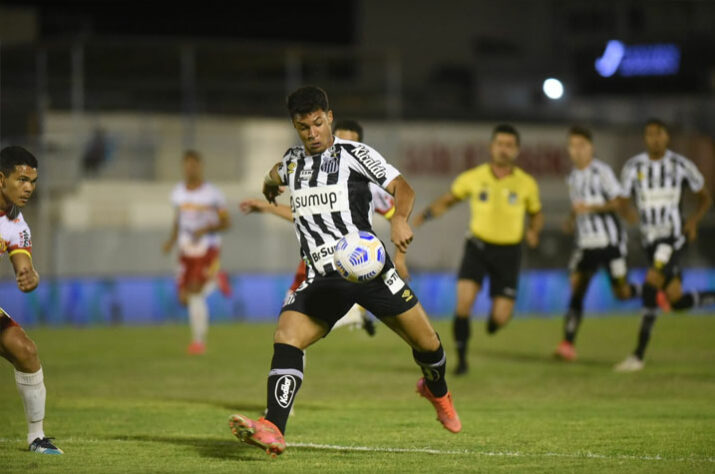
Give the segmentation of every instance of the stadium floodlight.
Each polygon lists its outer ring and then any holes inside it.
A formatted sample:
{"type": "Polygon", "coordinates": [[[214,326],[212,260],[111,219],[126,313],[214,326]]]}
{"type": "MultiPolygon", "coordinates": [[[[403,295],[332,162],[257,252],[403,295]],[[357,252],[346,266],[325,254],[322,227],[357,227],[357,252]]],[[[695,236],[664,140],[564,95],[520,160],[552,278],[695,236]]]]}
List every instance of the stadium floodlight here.
{"type": "Polygon", "coordinates": [[[553,100],[557,100],[563,97],[564,91],[564,86],[562,82],[558,79],[554,78],[547,78],[543,83],[542,89],[544,93],[549,99],[553,100]]]}

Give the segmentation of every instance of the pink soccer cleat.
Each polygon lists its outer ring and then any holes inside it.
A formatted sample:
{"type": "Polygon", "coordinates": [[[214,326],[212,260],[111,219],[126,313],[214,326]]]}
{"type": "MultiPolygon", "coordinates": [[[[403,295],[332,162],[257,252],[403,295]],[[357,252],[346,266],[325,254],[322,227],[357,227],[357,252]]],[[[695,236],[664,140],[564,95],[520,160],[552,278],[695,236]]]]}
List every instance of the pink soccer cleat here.
{"type": "Polygon", "coordinates": [[[434,396],[426,385],[424,378],[420,378],[417,383],[417,392],[432,403],[437,413],[437,418],[448,431],[455,433],[460,432],[462,427],[459,417],[454,407],[452,397],[450,392],[439,398],[434,396]]]}
{"type": "Polygon", "coordinates": [[[204,343],[197,341],[193,341],[187,348],[187,353],[190,355],[202,355],[206,352],[206,347],[204,343]]]}
{"type": "Polygon", "coordinates": [[[574,361],[577,357],[574,345],[568,341],[564,340],[559,345],[554,353],[555,357],[556,357],[565,361],[574,361]]]}
{"type": "Polygon", "coordinates": [[[229,426],[233,434],[240,440],[244,442],[258,447],[264,450],[274,458],[283,453],[286,447],[285,441],[280,431],[274,424],[262,417],[257,420],[253,420],[243,415],[237,414],[229,416],[229,426]]]}

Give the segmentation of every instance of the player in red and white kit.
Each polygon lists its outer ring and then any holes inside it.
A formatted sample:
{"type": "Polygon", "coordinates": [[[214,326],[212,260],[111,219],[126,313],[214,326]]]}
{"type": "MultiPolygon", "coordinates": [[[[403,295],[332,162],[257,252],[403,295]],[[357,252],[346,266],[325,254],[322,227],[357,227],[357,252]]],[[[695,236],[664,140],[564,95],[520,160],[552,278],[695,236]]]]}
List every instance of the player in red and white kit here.
{"type": "MultiPolygon", "coordinates": [[[[274,205],[263,199],[248,199],[240,202],[240,209],[245,213],[267,213],[275,215],[293,223],[292,212],[287,205],[274,205]]],[[[353,326],[362,327],[370,335],[374,335],[375,331],[374,323],[364,308],[356,304],[339,320],[333,325],[333,329],[345,326],[353,326]]],[[[377,185],[370,183],[369,187],[372,198],[372,210],[390,220],[395,210],[393,197],[377,185]]],[[[363,130],[361,125],[353,120],[342,120],[335,123],[334,130],[334,135],[341,139],[361,142],[363,138],[363,130]]],[[[302,259],[298,266],[292,283],[285,298],[289,298],[306,279],[306,262],[302,259]]],[[[399,275],[405,280],[409,280],[409,275],[406,264],[404,253],[396,251],[394,264],[399,275]]]]}
{"type": "Polygon", "coordinates": [[[209,313],[206,299],[217,283],[224,294],[230,295],[230,288],[225,274],[221,273],[219,260],[221,241],[219,233],[231,227],[224,194],[216,186],[203,180],[202,158],[198,152],[190,150],[183,155],[184,181],[176,185],[171,195],[171,202],[176,211],[176,216],[171,236],[163,245],[164,252],[168,254],[178,241],[180,269],[178,279],[179,299],[182,304],[188,307],[189,318],[192,334],[192,341],[187,350],[191,354],[201,354],[205,352],[206,337],[208,329],[209,313]]]}
{"type": "MultiPolygon", "coordinates": [[[[18,288],[23,292],[31,292],[39,285],[39,276],[32,263],[32,244],[30,230],[19,209],[25,205],[36,187],[38,160],[28,151],[18,146],[11,146],[0,150],[0,257],[7,254],[13,266],[18,288]]],[[[43,454],[64,454],[44,433],[43,424],[45,409],[46,391],[41,363],[34,343],[19,325],[0,307],[0,355],[14,365],[16,385],[22,399],[28,427],[27,443],[30,451],[43,454]]]]}

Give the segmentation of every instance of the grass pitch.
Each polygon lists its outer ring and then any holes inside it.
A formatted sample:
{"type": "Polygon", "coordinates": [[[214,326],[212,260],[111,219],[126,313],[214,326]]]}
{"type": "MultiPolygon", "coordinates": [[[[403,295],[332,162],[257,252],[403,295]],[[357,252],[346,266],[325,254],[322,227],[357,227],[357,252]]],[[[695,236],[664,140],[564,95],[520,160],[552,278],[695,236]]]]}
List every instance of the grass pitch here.
{"type": "MultiPolygon", "coordinates": [[[[265,405],[265,380],[272,352],[272,325],[256,324],[219,325],[211,328],[208,353],[200,358],[184,354],[188,333],[187,327],[29,329],[41,352],[48,394],[46,431],[67,454],[63,456],[44,456],[26,452],[24,417],[9,363],[4,362],[0,396],[0,472],[380,472],[498,472],[502,471],[577,472],[715,472],[715,317],[664,315],[656,325],[644,373],[614,374],[610,368],[633,349],[639,321],[636,317],[585,319],[578,341],[579,362],[559,363],[550,357],[561,335],[560,319],[517,319],[495,337],[486,337],[480,321],[474,323],[470,356],[471,372],[466,377],[448,379],[464,428],[458,436],[445,431],[436,420],[432,407],[413,391],[419,372],[406,345],[381,324],[374,339],[359,331],[340,329],[308,350],[305,379],[287,430],[288,451],[273,460],[258,449],[238,443],[227,428],[227,416],[235,411],[258,416],[265,405]]],[[[438,322],[449,356],[453,354],[449,322],[438,322]]]]}

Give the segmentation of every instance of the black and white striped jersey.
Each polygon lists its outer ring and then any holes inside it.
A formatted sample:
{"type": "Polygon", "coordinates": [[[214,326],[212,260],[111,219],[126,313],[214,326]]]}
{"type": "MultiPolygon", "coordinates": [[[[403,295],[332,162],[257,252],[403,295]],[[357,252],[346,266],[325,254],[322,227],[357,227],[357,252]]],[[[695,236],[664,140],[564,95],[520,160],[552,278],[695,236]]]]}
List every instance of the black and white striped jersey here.
{"type": "MultiPolygon", "coordinates": [[[[618,198],[622,195],[622,189],[620,183],[609,165],[599,160],[594,158],[588,166],[581,170],[573,168],[567,179],[569,192],[572,203],[580,202],[589,205],[603,205],[612,200],[618,198]]],[[[577,218],[576,239],[578,247],[587,249],[611,246],[620,247],[625,253],[626,234],[618,216],[613,212],[581,214],[577,218]]]]}
{"type": "Polygon", "coordinates": [[[674,238],[676,249],[682,246],[686,239],[682,232],[683,222],[681,207],[683,185],[687,184],[693,192],[698,192],[704,187],[704,178],[694,163],[683,156],[667,150],[664,156],[657,160],[651,160],[646,152],[633,157],[626,162],[622,171],[622,184],[625,196],[633,196],[640,216],[640,230],[644,245],[649,245],[659,238],[674,238]]]}
{"type": "Polygon", "coordinates": [[[303,146],[293,147],[288,150],[281,161],[278,171],[282,184],[288,186],[290,191],[290,205],[293,216],[295,232],[300,244],[302,255],[313,270],[323,275],[334,271],[332,256],[337,242],[343,235],[360,230],[372,232],[372,217],[374,206],[369,184],[374,183],[383,188],[401,173],[388,163],[377,151],[362,143],[339,139],[335,136],[333,145],[320,155],[307,155],[303,146]]]}

